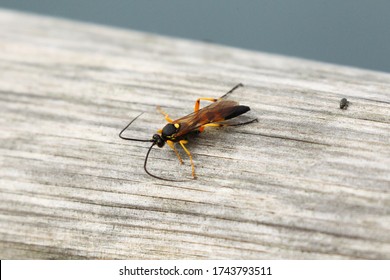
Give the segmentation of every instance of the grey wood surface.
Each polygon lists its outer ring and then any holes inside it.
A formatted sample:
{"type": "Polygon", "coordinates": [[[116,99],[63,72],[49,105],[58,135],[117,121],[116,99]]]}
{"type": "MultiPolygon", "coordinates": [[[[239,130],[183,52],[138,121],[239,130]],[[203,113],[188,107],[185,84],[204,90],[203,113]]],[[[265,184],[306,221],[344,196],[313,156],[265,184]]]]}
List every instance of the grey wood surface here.
{"type": "MultiPolygon", "coordinates": [[[[359,259],[390,258],[390,75],[382,73],[195,42],[94,25],[0,10],[0,258],[45,259],[49,258],[136,259],[359,259]],[[155,110],[158,104],[174,118],[191,113],[197,97],[219,97],[239,82],[246,85],[230,97],[252,108],[248,117],[257,117],[260,121],[246,126],[206,130],[187,146],[193,154],[198,179],[185,182],[167,182],[152,178],[143,171],[143,162],[149,143],[122,141],[117,134],[136,115],[145,112],[125,134],[130,137],[148,138],[165,124],[164,117],[155,110]],[[345,96],[351,103],[346,110],[339,109],[339,102],[345,96]]],[[[152,150],[149,168],[156,175],[178,179],[191,178],[189,160],[181,150],[185,163],[182,167],[169,147],[152,150]]]]}

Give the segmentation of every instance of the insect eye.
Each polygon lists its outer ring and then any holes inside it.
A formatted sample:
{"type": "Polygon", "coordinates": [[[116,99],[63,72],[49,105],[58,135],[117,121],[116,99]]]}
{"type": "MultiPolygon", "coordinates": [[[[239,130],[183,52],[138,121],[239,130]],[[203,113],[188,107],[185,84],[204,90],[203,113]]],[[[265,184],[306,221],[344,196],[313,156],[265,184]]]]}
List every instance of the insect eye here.
{"type": "Polygon", "coordinates": [[[164,146],[165,142],[160,138],[157,142],[157,146],[161,148],[162,147],[164,146]]]}

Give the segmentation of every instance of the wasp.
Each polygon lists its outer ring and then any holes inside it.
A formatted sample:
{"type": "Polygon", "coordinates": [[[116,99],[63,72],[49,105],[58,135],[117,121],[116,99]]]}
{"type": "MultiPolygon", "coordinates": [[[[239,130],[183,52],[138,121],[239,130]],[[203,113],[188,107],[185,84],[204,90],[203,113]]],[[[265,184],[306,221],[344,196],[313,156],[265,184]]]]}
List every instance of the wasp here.
{"type": "Polygon", "coordinates": [[[130,138],[122,136],[123,133],[142,113],[133,119],[119,134],[120,139],[143,142],[151,142],[152,144],[149,148],[146,154],[144,164],[144,169],[147,174],[155,178],[168,181],[178,181],[157,176],[149,172],[147,168],[147,163],[150,152],[156,144],[161,149],[166,143],[174,152],[182,165],[183,161],[175,146],[177,142],[189,157],[192,170],[192,177],[196,179],[195,167],[192,156],[190,152],[185,145],[188,143],[187,137],[191,134],[197,134],[203,132],[206,127],[212,127],[235,126],[243,125],[259,121],[256,118],[249,121],[238,123],[233,123],[225,122],[247,112],[251,109],[248,106],[240,105],[235,101],[226,99],[227,96],[244,85],[240,83],[225,94],[219,98],[198,98],[195,103],[194,112],[178,119],[173,120],[159,107],[157,108],[159,112],[163,114],[168,123],[149,139],[144,140],[140,139],[130,138]],[[210,105],[200,108],[200,101],[207,101],[212,102],[210,105]]]}

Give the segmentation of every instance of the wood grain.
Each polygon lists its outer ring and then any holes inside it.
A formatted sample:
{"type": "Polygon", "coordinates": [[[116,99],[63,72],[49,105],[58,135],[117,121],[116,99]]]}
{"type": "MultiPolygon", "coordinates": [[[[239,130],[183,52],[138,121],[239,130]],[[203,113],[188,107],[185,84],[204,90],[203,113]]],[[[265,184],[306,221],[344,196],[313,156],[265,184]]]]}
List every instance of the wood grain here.
{"type": "MultiPolygon", "coordinates": [[[[10,259],[86,258],[99,259],[390,259],[390,74],[382,73],[190,41],[95,25],[0,10],[0,232],[0,257],[10,259]],[[166,123],[155,108],[158,104],[174,118],[190,113],[197,97],[219,97],[240,81],[246,85],[230,97],[252,108],[249,117],[257,117],[260,122],[236,128],[208,129],[188,145],[194,157],[198,179],[185,182],[166,182],[146,176],[142,166],[149,143],[129,142],[118,139],[118,132],[136,115],[145,112],[129,130],[127,136],[147,139],[166,123]],[[339,101],[344,97],[351,101],[347,110],[340,110],[339,101]]],[[[149,169],[155,174],[176,179],[191,178],[190,164],[183,151],[184,165],[180,166],[175,155],[168,147],[154,149],[151,155],[149,169]]]]}

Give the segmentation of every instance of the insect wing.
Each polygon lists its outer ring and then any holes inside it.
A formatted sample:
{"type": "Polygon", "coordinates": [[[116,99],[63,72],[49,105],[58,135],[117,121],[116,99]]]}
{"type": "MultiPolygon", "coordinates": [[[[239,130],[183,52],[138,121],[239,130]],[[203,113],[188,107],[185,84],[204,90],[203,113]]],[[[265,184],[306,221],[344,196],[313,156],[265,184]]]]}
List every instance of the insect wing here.
{"type": "Polygon", "coordinates": [[[180,130],[176,133],[175,137],[179,137],[184,135],[199,128],[204,125],[210,123],[220,122],[226,120],[230,116],[236,112],[237,108],[241,107],[236,101],[228,100],[220,100],[205,107],[196,112],[190,114],[174,121],[174,123],[180,123],[180,130]]]}

